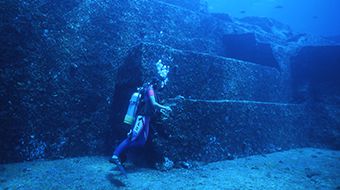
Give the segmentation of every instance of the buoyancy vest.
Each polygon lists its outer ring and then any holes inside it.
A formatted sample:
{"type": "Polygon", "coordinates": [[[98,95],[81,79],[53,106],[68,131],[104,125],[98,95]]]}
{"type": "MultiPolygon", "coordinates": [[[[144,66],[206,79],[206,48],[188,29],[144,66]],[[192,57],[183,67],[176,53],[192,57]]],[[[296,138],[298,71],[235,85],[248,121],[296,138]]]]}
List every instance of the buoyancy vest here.
{"type": "Polygon", "coordinates": [[[133,137],[132,140],[138,137],[143,128],[145,124],[145,117],[140,115],[138,115],[134,126],[132,130],[133,137]]]}

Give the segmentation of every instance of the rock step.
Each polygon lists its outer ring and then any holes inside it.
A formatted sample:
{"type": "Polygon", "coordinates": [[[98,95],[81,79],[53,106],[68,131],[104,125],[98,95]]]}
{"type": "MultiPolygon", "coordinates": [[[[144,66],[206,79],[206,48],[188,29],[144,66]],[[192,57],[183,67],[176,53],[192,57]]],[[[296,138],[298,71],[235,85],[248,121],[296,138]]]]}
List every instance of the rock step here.
{"type": "Polygon", "coordinates": [[[160,3],[169,4],[171,6],[175,6],[182,9],[186,9],[194,11],[199,11],[202,6],[200,0],[152,0],[160,3]]]}
{"type": "Polygon", "coordinates": [[[194,99],[186,98],[179,96],[175,98],[170,98],[166,100],[177,100],[182,98],[186,100],[187,101],[195,102],[208,103],[236,103],[245,104],[243,103],[252,104],[256,104],[271,105],[275,105],[286,106],[299,105],[297,104],[288,103],[270,102],[253,101],[247,100],[236,100],[224,99],[216,100],[198,99],[194,99]]]}
{"type": "MultiPolygon", "coordinates": [[[[94,56],[103,57],[103,52],[110,52],[106,57],[114,56],[113,64],[120,64],[121,58],[126,56],[126,51],[132,47],[138,42],[145,41],[164,44],[181,49],[221,54],[218,50],[222,50],[222,38],[224,31],[224,23],[210,14],[197,12],[177,6],[158,1],[134,0],[121,2],[109,1],[105,2],[101,1],[95,1],[78,3],[73,9],[65,14],[61,14],[64,10],[48,4],[45,9],[50,10],[55,10],[57,16],[64,15],[59,19],[63,20],[63,25],[58,27],[64,29],[54,29],[61,30],[62,37],[68,39],[63,41],[65,47],[70,47],[72,52],[77,52],[86,47],[87,52],[94,56]],[[93,42],[97,43],[93,47],[93,42]]],[[[29,11],[37,12],[40,10],[30,10],[29,11]]],[[[54,39],[61,37],[55,36],[54,39]]]]}
{"type": "MultiPolygon", "coordinates": [[[[94,2],[81,4],[75,9],[66,15],[64,19],[68,26],[66,30],[71,30],[71,37],[72,44],[79,44],[75,50],[82,48],[81,40],[72,37],[80,35],[79,33],[87,39],[97,42],[96,49],[90,51],[95,51],[98,49],[107,49],[110,44],[116,44],[121,48],[116,52],[118,56],[123,56],[125,52],[137,42],[143,41],[168,45],[179,49],[196,51],[224,56],[228,56],[228,51],[235,46],[229,46],[225,39],[228,34],[243,34],[247,33],[256,34],[256,42],[242,37],[237,40],[235,44],[240,44],[245,42],[251,46],[246,46],[248,51],[244,51],[245,60],[264,65],[271,65],[278,67],[277,63],[273,64],[269,64],[266,62],[273,62],[271,46],[269,43],[275,44],[278,39],[268,38],[273,35],[257,28],[243,25],[238,22],[224,21],[210,14],[206,13],[191,11],[187,9],[158,1],[135,0],[127,2],[109,2],[103,3],[94,2]],[[258,37],[267,47],[265,52],[271,55],[257,57],[258,51],[256,44],[261,42],[257,41],[258,37]],[[260,60],[248,60],[249,58],[258,59],[260,60]],[[120,38],[111,38],[116,35],[120,38]],[[100,43],[103,39],[107,39],[104,42],[100,43]],[[101,38],[95,38],[100,34],[101,38]]],[[[243,57],[236,55],[237,60],[243,57]]],[[[260,50],[265,49],[260,46],[260,50]]],[[[97,51],[94,55],[98,55],[97,51]]],[[[113,62],[116,63],[121,60],[113,62]]]]}
{"type": "Polygon", "coordinates": [[[221,55],[223,54],[223,50],[218,48],[220,46],[214,41],[202,38],[179,38],[178,36],[174,36],[168,35],[161,33],[156,33],[154,34],[150,34],[142,39],[142,43],[147,43],[162,44],[166,45],[168,44],[173,48],[185,51],[191,51],[204,53],[208,53],[214,55],[221,55]]]}
{"type": "Polygon", "coordinates": [[[178,50],[167,46],[148,43],[144,43],[134,48],[128,59],[127,63],[121,67],[118,74],[118,79],[122,84],[127,82],[131,85],[139,86],[144,81],[160,74],[156,63],[161,59],[164,66],[169,66],[168,81],[165,89],[161,94],[162,97],[169,98],[179,95],[189,98],[198,99],[225,99],[246,100],[272,102],[286,102],[283,96],[280,74],[277,70],[270,67],[262,66],[248,62],[201,53],[178,50]],[[140,77],[131,76],[131,73],[141,73],[140,77]]]}
{"type": "Polygon", "coordinates": [[[189,99],[177,98],[166,101],[174,108],[172,114],[167,118],[163,118],[163,126],[153,126],[157,131],[157,138],[154,138],[154,142],[163,155],[175,161],[183,160],[214,161],[255,154],[259,154],[299,147],[307,146],[310,141],[309,137],[311,128],[311,113],[309,108],[304,105],[261,102],[230,100],[217,101],[207,100],[195,100],[189,99]]]}

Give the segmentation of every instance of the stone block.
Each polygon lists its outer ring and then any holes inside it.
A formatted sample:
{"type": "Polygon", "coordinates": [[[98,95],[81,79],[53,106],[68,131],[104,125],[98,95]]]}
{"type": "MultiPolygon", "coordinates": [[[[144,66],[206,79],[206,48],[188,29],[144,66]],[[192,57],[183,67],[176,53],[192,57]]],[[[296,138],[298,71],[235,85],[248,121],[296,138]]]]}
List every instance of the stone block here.
{"type": "Polygon", "coordinates": [[[285,101],[281,98],[280,91],[280,73],[275,69],[243,61],[215,56],[209,54],[199,53],[188,51],[177,50],[167,46],[147,43],[144,43],[135,47],[126,65],[122,66],[118,72],[118,83],[123,83],[130,79],[137,86],[146,81],[154,76],[160,76],[156,64],[160,59],[165,66],[169,66],[168,81],[166,87],[161,93],[164,98],[171,98],[179,95],[190,98],[201,99],[231,99],[276,102],[285,101]],[[136,73],[136,75],[131,75],[131,73],[136,73]]]}
{"type": "Polygon", "coordinates": [[[163,117],[162,126],[156,125],[153,126],[157,132],[153,140],[154,145],[161,154],[175,161],[197,160],[202,161],[214,161],[234,158],[256,154],[261,154],[294,148],[308,146],[310,145],[312,117],[310,115],[310,109],[302,105],[287,104],[228,100],[214,101],[187,99],[175,99],[166,103],[172,104],[174,110],[168,118],[163,117]]]}

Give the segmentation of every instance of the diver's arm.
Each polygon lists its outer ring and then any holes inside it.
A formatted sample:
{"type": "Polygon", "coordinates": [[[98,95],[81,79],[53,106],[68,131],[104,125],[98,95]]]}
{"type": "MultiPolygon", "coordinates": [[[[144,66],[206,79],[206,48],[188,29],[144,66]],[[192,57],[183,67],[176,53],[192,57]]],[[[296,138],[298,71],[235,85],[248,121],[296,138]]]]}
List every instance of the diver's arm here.
{"type": "Polygon", "coordinates": [[[158,107],[160,109],[164,109],[169,111],[173,111],[172,110],[169,106],[165,106],[160,104],[157,102],[156,103],[155,96],[150,96],[151,104],[152,102],[153,106],[158,107]]]}

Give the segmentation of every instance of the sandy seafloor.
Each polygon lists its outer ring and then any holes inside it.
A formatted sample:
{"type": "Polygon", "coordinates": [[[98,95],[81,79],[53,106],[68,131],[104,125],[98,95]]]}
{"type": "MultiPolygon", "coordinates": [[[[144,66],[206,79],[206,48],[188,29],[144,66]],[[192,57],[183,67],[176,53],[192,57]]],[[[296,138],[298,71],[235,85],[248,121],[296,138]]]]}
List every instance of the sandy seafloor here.
{"type": "Polygon", "coordinates": [[[127,167],[128,178],[123,177],[114,166],[107,161],[108,157],[82,157],[48,161],[39,161],[0,165],[0,189],[6,189],[10,190],[15,189],[43,190],[72,189],[132,189],[136,190],[149,189],[155,189],[159,190],[174,189],[245,189],[309,189],[325,189],[340,190],[340,151],[336,151],[310,148],[298,149],[264,155],[259,155],[233,160],[223,161],[206,164],[202,164],[194,168],[188,169],[173,169],[169,171],[161,171],[145,168],[140,168],[132,166],[127,167]]]}

